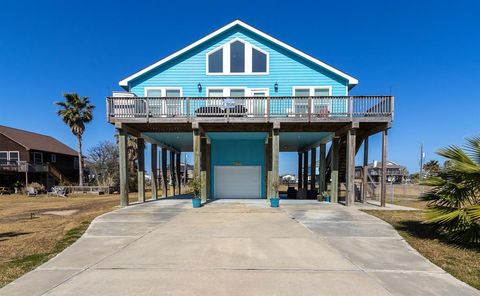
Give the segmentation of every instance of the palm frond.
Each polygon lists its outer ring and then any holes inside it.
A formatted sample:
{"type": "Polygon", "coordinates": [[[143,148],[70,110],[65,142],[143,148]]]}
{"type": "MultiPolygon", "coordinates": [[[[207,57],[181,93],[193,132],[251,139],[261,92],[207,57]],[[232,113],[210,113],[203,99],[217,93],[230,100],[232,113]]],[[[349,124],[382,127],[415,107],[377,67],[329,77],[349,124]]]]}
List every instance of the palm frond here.
{"type": "Polygon", "coordinates": [[[434,226],[441,231],[445,231],[450,238],[459,242],[466,243],[480,243],[480,143],[480,137],[468,138],[464,149],[457,146],[451,146],[438,150],[438,154],[448,159],[449,165],[444,168],[437,178],[430,178],[425,182],[435,187],[421,197],[429,202],[428,205],[429,211],[425,222],[434,226]]]}

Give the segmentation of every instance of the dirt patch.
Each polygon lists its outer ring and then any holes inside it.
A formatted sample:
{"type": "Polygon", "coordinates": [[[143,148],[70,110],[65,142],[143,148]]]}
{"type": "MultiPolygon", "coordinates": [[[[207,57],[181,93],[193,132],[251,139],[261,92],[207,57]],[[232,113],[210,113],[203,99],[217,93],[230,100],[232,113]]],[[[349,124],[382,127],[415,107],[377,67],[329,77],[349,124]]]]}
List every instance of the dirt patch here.
{"type": "Polygon", "coordinates": [[[43,212],[43,214],[48,215],[66,216],[70,216],[78,212],[80,210],[76,209],[71,209],[73,210],[65,210],[53,211],[49,211],[43,212]]]}

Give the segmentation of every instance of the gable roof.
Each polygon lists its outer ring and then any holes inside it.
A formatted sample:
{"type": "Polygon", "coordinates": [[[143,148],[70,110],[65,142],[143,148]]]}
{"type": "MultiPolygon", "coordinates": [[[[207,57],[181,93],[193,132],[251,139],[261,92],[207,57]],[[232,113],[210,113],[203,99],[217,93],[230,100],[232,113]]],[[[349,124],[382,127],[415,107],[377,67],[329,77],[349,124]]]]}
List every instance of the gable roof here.
{"type": "Polygon", "coordinates": [[[180,50],[139,71],[127,77],[119,82],[120,86],[127,88],[130,81],[181,55],[182,54],[211,39],[217,36],[235,26],[239,26],[260,36],[283,48],[300,56],[311,62],[320,66],[339,76],[344,78],[347,80],[350,87],[358,84],[358,80],[351,76],[319,60],[287,44],[239,20],[235,20],[199,40],[180,50]]]}
{"type": "Polygon", "coordinates": [[[49,152],[68,155],[74,156],[78,156],[78,153],[76,151],[52,137],[10,127],[0,125],[0,133],[12,140],[23,146],[28,150],[36,150],[49,152]]]}

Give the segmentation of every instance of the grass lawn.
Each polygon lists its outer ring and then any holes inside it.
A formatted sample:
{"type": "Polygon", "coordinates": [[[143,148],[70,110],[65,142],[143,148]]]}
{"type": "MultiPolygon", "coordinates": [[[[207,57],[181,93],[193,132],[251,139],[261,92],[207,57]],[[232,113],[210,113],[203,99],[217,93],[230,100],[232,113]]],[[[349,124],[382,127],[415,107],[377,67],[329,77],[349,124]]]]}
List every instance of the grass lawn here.
{"type": "Polygon", "coordinates": [[[444,236],[432,230],[430,226],[422,223],[425,219],[425,211],[426,203],[417,197],[407,196],[396,196],[394,203],[399,205],[417,208],[420,211],[384,211],[376,210],[367,212],[391,224],[410,245],[432,262],[457,278],[480,290],[480,247],[467,247],[455,244],[446,240],[444,236]]]}
{"type": "MultiPolygon", "coordinates": [[[[92,220],[99,215],[113,210],[119,203],[119,195],[92,195],[70,196],[66,198],[56,198],[43,196],[39,197],[28,197],[21,195],[2,195],[0,199],[0,288],[51,258],[77,240],[85,231],[92,220]]],[[[136,196],[131,194],[131,201],[136,201],[136,196]]]]}

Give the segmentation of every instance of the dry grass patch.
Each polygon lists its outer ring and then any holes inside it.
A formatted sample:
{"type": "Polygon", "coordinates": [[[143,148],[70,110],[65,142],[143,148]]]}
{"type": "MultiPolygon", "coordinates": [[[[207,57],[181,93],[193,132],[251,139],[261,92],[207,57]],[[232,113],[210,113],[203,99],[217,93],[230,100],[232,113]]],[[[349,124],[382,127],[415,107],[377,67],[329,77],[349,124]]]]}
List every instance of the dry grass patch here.
{"type": "MultiPolygon", "coordinates": [[[[90,196],[84,195],[65,198],[43,197],[27,197],[19,195],[5,195],[0,197],[0,288],[51,258],[71,244],[83,234],[92,220],[96,217],[112,210],[119,204],[119,195],[90,196]]],[[[132,193],[130,200],[136,202],[136,196],[132,193]]]]}
{"type": "Polygon", "coordinates": [[[480,290],[480,247],[463,246],[448,241],[445,236],[440,233],[434,231],[431,226],[422,223],[425,219],[425,207],[426,203],[418,198],[406,197],[398,197],[396,204],[417,208],[421,211],[383,211],[377,210],[371,211],[364,211],[383,220],[391,224],[408,243],[420,253],[432,262],[457,278],[480,290]]]}

